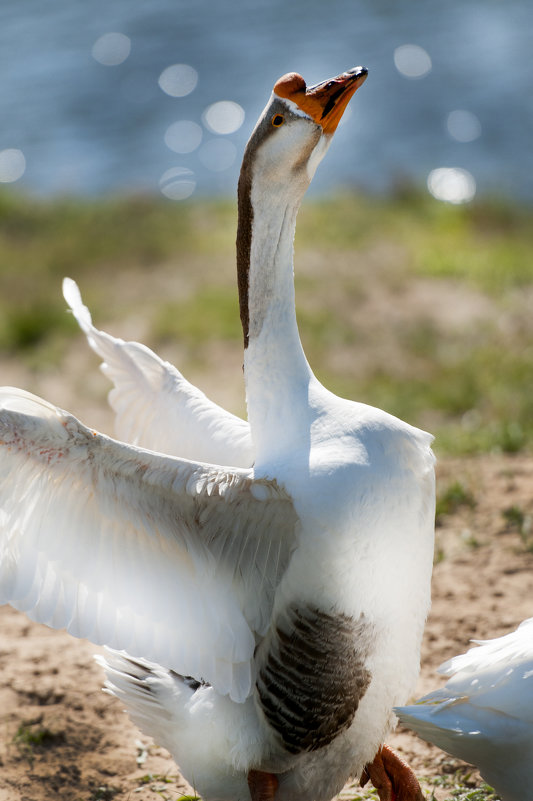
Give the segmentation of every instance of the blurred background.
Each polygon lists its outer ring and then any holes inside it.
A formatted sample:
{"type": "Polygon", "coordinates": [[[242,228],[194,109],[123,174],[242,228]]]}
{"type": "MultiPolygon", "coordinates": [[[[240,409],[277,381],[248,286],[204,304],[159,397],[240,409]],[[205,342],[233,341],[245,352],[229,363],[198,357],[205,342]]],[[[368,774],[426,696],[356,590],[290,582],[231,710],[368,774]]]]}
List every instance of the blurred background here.
{"type": "Polygon", "coordinates": [[[233,194],[243,145],[278,76],[287,71],[299,71],[310,84],[362,63],[371,75],[339,132],[336,145],[313,185],[315,193],[345,185],[386,192],[396,181],[406,179],[422,186],[436,168],[457,168],[464,172],[433,175],[430,192],[466,201],[478,193],[496,192],[527,200],[533,200],[531,53],[533,6],[528,0],[450,0],[446,2],[375,0],[227,0],[218,3],[213,0],[48,0],[3,0],[0,9],[1,106],[0,181],[15,182],[28,191],[46,197],[63,193],[90,195],[121,191],[147,191],[181,199],[190,195],[233,194]]]}
{"type": "Polygon", "coordinates": [[[48,0],[4,0],[0,5],[0,341],[7,377],[85,415],[89,403],[94,425],[111,426],[102,411],[107,384],[95,371],[60,297],[60,280],[66,274],[77,279],[98,323],[125,337],[144,340],[174,362],[220,402],[243,414],[241,338],[234,281],[235,194],[242,150],[278,76],[298,70],[310,85],[361,63],[369,69],[369,79],[351,102],[301,211],[296,242],[296,272],[299,318],[304,346],[317,373],[333,390],[383,407],[438,434],[437,447],[446,452],[527,448],[533,429],[532,229],[530,218],[533,191],[531,52],[533,5],[527,0],[452,0],[445,3],[383,0],[150,0],[48,0]]]}
{"type": "MultiPolygon", "coordinates": [[[[527,0],[48,0],[0,0],[0,383],[23,387],[68,410],[96,429],[113,433],[113,418],[105,397],[110,387],[60,294],[63,276],[75,278],[97,326],[116,336],[146,343],[220,404],[245,416],[241,332],[235,280],[236,185],[243,147],[279,76],[294,69],[311,85],[361,63],[370,77],[353,98],[299,213],[295,247],[297,317],[305,351],[318,378],[335,393],[378,406],[434,433],[438,463],[437,532],[432,607],[422,659],[424,692],[436,686],[435,666],[466,647],[469,638],[500,635],[531,614],[533,571],[533,497],[531,491],[533,431],[533,99],[532,60],[533,2],[527,0]]],[[[78,657],[78,645],[29,628],[26,619],[5,609],[0,614],[2,631],[0,764],[11,801],[48,799],[51,786],[59,798],[180,798],[179,779],[171,792],[166,783],[176,773],[172,763],[135,769],[135,734],[100,696],[101,676],[78,657]],[[165,786],[146,784],[147,770],[160,772],[165,786]]],[[[445,757],[409,739],[401,747],[435,801],[497,801],[493,793],[445,757]]],[[[372,794],[349,788],[338,800],[370,799],[372,794]]]]}

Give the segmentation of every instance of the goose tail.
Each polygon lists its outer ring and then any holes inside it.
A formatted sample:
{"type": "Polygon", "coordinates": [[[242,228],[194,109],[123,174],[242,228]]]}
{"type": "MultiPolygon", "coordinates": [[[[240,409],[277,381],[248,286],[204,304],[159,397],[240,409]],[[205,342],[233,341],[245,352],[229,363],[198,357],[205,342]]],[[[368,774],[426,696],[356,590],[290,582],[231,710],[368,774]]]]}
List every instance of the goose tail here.
{"type": "Polygon", "coordinates": [[[118,698],[125,706],[133,722],[144,732],[153,738],[170,752],[174,751],[176,726],[186,723],[186,715],[185,706],[199,685],[197,682],[146,660],[129,656],[126,652],[105,648],[105,656],[96,655],[95,660],[104,670],[106,678],[104,691],[118,698]]]}

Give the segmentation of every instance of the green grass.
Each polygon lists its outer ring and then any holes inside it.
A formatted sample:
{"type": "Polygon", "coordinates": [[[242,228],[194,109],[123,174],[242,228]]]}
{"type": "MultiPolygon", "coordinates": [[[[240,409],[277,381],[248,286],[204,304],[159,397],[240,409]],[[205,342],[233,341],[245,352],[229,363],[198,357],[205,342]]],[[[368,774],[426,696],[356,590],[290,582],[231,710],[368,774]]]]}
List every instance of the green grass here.
{"type": "MultiPolygon", "coordinates": [[[[449,769],[445,764],[443,772],[440,776],[433,777],[423,780],[423,786],[428,786],[431,788],[441,787],[449,791],[449,795],[446,801],[500,801],[500,796],[486,783],[473,780],[471,773],[468,767],[464,766],[458,769],[453,769],[448,773],[449,769]]],[[[430,789],[430,794],[427,801],[434,801],[435,796],[434,791],[430,789]]]]}
{"type": "MultiPolygon", "coordinates": [[[[475,787],[468,778],[452,777],[445,775],[421,780],[425,801],[435,801],[436,796],[434,790],[437,786],[446,789],[449,793],[445,801],[500,801],[500,796],[488,785],[484,783],[475,787]]],[[[343,801],[378,801],[377,791],[371,787],[353,791],[353,795],[343,792],[342,797],[343,801]]]]}
{"type": "Polygon", "coordinates": [[[33,767],[35,753],[64,742],[65,736],[63,731],[53,731],[47,727],[42,725],[41,720],[31,721],[21,723],[12,739],[21,756],[33,767]]]}
{"type": "Polygon", "coordinates": [[[165,784],[172,784],[177,778],[177,776],[170,776],[166,774],[146,774],[134,780],[139,784],[139,786],[158,783],[165,784]]]}
{"type": "Polygon", "coordinates": [[[13,738],[13,743],[31,747],[40,746],[45,746],[56,743],[64,739],[63,733],[56,733],[38,723],[22,723],[19,727],[13,738]]]}
{"type": "Polygon", "coordinates": [[[499,801],[499,796],[495,794],[494,790],[487,785],[483,785],[482,787],[473,789],[457,789],[452,795],[453,801],[499,801]]]}
{"type": "Polygon", "coordinates": [[[465,506],[469,508],[475,507],[476,503],[473,493],[459,481],[453,481],[442,491],[438,493],[436,504],[436,517],[437,521],[444,515],[449,515],[454,513],[461,507],[465,506]]]}
{"type": "Polygon", "coordinates": [[[154,315],[152,333],[158,341],[175,340],[182,342],[192,348],[212,340],[242,341],[242,334],[237,297],[235,291],[224,286],[219,288],[203,287],[187,301],[163,302],[154,315]]]}
{"type": "MultiPolygon", "coordinates": [[[[446,791],[445,801],[500,801],[500,796],[474,772],[472,768],[455,760],[443,761],[440,776],[418,776],[424,798],[428,801],[436,801],[435,789],[440,788],[446,791]]],[[[369,784],[362,788],[355,784],[353,786],[344,790],[341,795],[342,801],[377,801],[378,797],[377,791],[369,784]]]]}
{"type": "Polygon", "coordinates": [[[509,530],[514,530],[518,532],[523,543],[525,550],[533,552],[533,541],[532,520],[530,515],[525,512],[516,504],[503,510],[502,515],[509,530]]]}
{"type": "MultiPolygon", "coordinates": [[[[529,210],[499,200],[456,207],[437,202],[424,193],[405,189],[386,199],[346,193],[333,198],[305,202],[299,217],[296,241],[296,281],[299,324],[306,353],[318,377],[336,393],[381,407],[436,434],[436,450],[441,454],[468,454],[491,451],[516,452],[533,447],[533,320],[527,299],[533,292],[533,232],[529,210]],[[478,313],[456,325],[451,307],[449,323],[440,306],[454,306],[454,298],[467,300],[478,313]],[[420,287],[427,293],[428,302],[413,302],[420,287]]],[[[60,294],[61,279],[67,274],[79,282],[97,324],[113,320],[113,332],[120,334],[120,319],[135,315],[142,306],[149,307],[147,344],[156,349],[178,342],[185,356],[179,366],[209,369],[219,342],[239,352],[241,337],[235,282],[234,253],[236,213],[234,201],[207,201],[180,205],[146,197],[86,201],[63,199],[44,204],[6,191],[0,193],[0,354],[38,371],[61,366],[69,343],[78,335],[60,294]]]]}
{"type": "Polygon", "coordinates": [[[89,797],[89,801],[112,801],[116,795],[120,793],[120,788],[115,787],[106,785],[102,785],[93,789],[89,797]]]}
{"type": "Polygon", "coordinates": [[[65,313],[65,305],[61,296],[61,281],[66,274],[84,282],[90,289],[85,294],[89,301],[96,299],[96,308],[104,310],[120,304],[120,298],[106,297],[109,275],[120,273],[147,276],[152,266],[170,260],[184,266],[191,253],[199,254],[207,260],[215,257],[218,248],[231,249],[234,239],[235,213],[230,204],[204,204],[198,207],[182,206],[177,214],[174,206],[143,197],[89,201],[65,199],[48,203],[31,200],[15,194],[0,191],[0,349],[4,352],[22,354],[75,330],[75,325],[65,313]]]}
{"type": "Polygon", "coordinates": [[[531,225],[531,210],[498,200],[479,202],[464,206],[455,206],[435,201],[423,193],[408,189],[389,199],[343,195],[326,201],[310,203],[299,221],[298,237],[313,247],[352,250],[385,237],[406,248],[406,259],[413,273],[429,277],[458,279],[496,295],[510,288],[530,285],[533,277],[533,229],[531,225]]]}

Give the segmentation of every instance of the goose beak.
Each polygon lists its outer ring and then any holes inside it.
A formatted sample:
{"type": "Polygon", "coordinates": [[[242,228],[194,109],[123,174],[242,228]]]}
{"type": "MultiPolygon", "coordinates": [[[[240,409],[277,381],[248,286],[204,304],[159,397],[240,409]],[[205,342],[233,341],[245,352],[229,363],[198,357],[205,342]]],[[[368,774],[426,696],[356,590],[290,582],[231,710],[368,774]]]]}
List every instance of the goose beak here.
{"type": "Polygon", "coordinates": [[[322,82],[311,87],[307,87],[303,77],[297,73],[289,73],[281,77],[274,86],[274,93],[293,102],[307,115],[322,127],[324,133],[331,136],[335,131],[347,105],[351,97],[366,79],[368,72],[366,68],[358,66],[336,77],[322,82]]]}
{"type": "Polygon", "coordinates": [[[349,101],[355,92],[366,80],[369,71],[365,68],[358,66],[334,78],[325,81],[306,89],[306,97],[312,102],[316,109],[313,118],[322,126],[324,133],[331,135],[335,132],[349,101]]]}

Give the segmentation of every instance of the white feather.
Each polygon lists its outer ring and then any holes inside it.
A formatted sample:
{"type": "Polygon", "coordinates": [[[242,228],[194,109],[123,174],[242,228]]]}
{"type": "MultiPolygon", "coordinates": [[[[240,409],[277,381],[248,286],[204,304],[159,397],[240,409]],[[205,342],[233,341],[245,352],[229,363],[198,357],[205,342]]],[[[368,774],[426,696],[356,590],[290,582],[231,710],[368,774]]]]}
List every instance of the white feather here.
{"type": "Polygon", "coordinates": [[[84,305],[78,288],[73,280],[66,278],[63,283],[63,294],[91,347],[103,361],[101,369],[114,385],[109,394],[109,402],[116,414],[115,433],[120,440],[171,455],[216,464],[249,468],[253,462],[253,450],[248,423],[209,400],[200,390],[188,382],[174,366],[162,360],[152,351],[141,343],[123,341],[95,328],[88,308],[84,305]]]}
{"type": "MultiPolygon", "coordinates": [[[[251,684],[237,686],[232,677],[233,666],[251,662],[255,645],[253,633],[263,631],[270,617],[274,592],[294,547],[296,519],[290,499],[273,481],[255,480],[251,471],[223,469],[164,456],[123,444],[88,429],[75,418],[32,395],[12,388],[0,391],[0,441],[0,499],[4,536],[0,546],[3,597],[37,621],[64,625],[72,634],[144,655],[182,673],[205,677],[221,692],[241,701],[251,690],[251,684]],[[273,541],[281,557],[277,560],[268,560],[273,541]],[[152,631],[156,624],[162,635],[154,642],[152,631]],[[262,487],[259,500],[252,492],[255,485],[262,487]],[[228,499],[227,486],[234,490],[228,499]]],[[[239,675],[251,676],[251,670],[239,668],[239,675]]]]}
{"type": "Polygon", "coordinates": [[[423,738],[453,755],[476,765],[486,780],[501,794],[503,801],[524,801],[532,797],[533,777],[533,617],[523,622],[516,631],[496,639],[475,642],[479,644],[462,655],[455,657],[441,665],[438,671],[450,677],[445,686],[425,696],[412,705],[398,708],[396,712],[403,723],[413,729],[423,738]]]}

